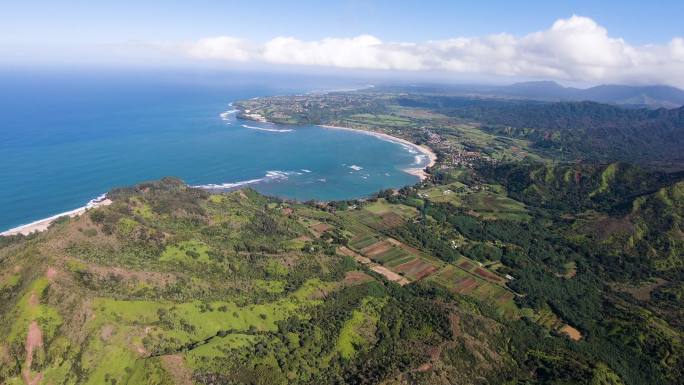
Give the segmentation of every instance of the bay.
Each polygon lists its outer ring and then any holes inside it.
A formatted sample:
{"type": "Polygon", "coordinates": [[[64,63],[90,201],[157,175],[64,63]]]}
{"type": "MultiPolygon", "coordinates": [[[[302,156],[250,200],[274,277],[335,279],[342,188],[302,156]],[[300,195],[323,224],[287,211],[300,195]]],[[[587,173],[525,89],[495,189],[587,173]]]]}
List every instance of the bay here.
{"type": "Polygon", "coordinates": [[[257,74],[111,73],[10,72],[0,74],[1,93],[0,99],[0,231],[82,206],[89,200],[113,188],[168,176],[177,176],[190,185],[238,185],[244,183],[266,194],[302,200],[331,200],[363,197],[382,189],[415,183],[419,179],[401,170],[416,166],[416,156],[404,146],[352,131],[334,130],[313,126],[293,127],[262,124],[238,120],[231,111],[231,101],[260,96],[305,92],[311,90],[349,86],[343,81],[257,74]]]}

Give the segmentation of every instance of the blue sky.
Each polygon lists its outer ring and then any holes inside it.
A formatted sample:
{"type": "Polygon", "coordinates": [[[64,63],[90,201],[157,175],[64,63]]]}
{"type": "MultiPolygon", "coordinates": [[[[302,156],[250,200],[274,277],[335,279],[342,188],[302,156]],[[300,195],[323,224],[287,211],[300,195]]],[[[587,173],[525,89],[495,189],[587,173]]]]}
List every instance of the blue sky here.
{"type": "Polygon", "coordinates": [[[109,1],[9,0],[0,5],[0,62],[23,63],[89,63],[93,62],[132,63],[171,62],[186,65],[204,65],[208,62],[228,67],[253,63],[270,66],[312,66],[351,69],[356,61],[361,69],[403,71],[425,71],[520,77],[547,78],[572,82],[657,82],[684,86],[684,75],[677,77],[684,43],[684,29],[681,18],[684,13],[684,1],[639,2],[635,1],[383,1],[363,0],[329,1],[189,1],[129,0],[109,1]],[[569,28],[553,28],[559,20],[573,20],[569,28]],[[455,39],[469,39],[465,47],[454,47],[455,39]],[[509,65],[494,68],[487,62],[495,60],[509,65]],[[413,47],[397,47],[395,43],[412,43],[413,47]],[[534,34],[539,32],[547,33],[539,40],[534,34]],[[576,36],[568,42],[563,35],[576,36]],[[345,57],[333,57],[344,51],[345,57]],[[575,14],[585,19],[572,19],[575,14]],[[325,38],[338,39],[327,43],[325,38]],[[668,80],[671,72],[676,79],[668,80]]]}
{"type": "Polygon", "coordinates": [[[191,39],[217,35],[230,35],[259,40],[268,39],[275,35],[289,35],[304,39],[319,39],[325,37],[370,34],[385,40],[406,41],[442,39],[457,36],[476,36],[502,32],[524,34],[545,28],[556,19],[576,14],[591,17],[616,35],[637,44],[662,42],[684,34],[684,27],[681,17],[684,13],[683,1],[471,1],[384,1],[362,0],[330,1],[219,1],[129,0],[109,1],[9,0],[0,5],[0,41],[14,43],[115,42],[129,40],[191,39]]]}

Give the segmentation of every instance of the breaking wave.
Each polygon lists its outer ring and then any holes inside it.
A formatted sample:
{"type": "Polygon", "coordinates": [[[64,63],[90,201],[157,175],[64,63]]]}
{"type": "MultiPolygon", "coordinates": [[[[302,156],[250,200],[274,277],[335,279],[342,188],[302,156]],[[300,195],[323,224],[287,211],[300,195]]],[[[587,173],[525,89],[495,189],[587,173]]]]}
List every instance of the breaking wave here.
{"type": "Polygon", "coordinates": [[[191,187],[209,190],[227,190],[253,184],[275,181],[279,181],[286,180],[291,175],[302,175],[298,172],[288,171],[277,171],[267,171],[264,177],[260,178],[241,181],[233,182],[229,182],[217,184],[211,184],[195,185],[191,186],[191,187]]]}
{"type": "Polygon", "coordinates": [[[274,132],[291,132],[295,130],[290,129],[282,129],[268,128],[253,126],[242,124],[242,128],[243,127],[250,129],[263,131],[274,132]]]}
{"type": "Polygon", "coordinates": [[[238,110],[236,109],[232,109],[223,112],[219,114],[220,118],[224,121],[228,121],[230,120],[230,116],[238,112],[238,110]]]}

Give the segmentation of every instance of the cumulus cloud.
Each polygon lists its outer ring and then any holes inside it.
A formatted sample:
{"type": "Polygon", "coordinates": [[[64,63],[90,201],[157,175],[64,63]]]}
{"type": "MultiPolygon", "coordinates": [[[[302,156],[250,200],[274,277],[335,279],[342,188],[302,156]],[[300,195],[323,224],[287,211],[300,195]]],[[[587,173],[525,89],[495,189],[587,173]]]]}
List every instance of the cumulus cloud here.
{"type": "Polygon", "coordinates": [[[611,37],[606,29],[590,18],[578,16],[557,20],[550,28],[519,37],[505,33],[479,37],[456,37],[451,39],[416,43],[402,43],[384,42],[373,36],[365,35],[349,38],[330,38],[314,41],[305,41],[291,37],[278,37],[261,44],[226,36],[206,38],[189,45],[185,51],[195,58],[243,62],[250,61],[279,64],[321,66],[341,68],[411,71],[445,71],[469,74],[546,78],[590,82],[659,83],[684,87],[684,38],[678,37],[663,45],[631,45],[620,38],[611,37]]]}

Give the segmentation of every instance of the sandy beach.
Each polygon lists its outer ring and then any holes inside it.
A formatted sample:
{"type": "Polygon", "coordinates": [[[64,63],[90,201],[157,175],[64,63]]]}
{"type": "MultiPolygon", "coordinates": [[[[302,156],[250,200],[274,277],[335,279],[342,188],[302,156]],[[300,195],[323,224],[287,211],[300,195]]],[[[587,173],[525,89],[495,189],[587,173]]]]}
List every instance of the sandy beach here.
{"type": "Polygon", "coordinates": [[[319,126],[328,129],[332,129],[353,131],[376,137],[388,141],[401,144],[415,149],[428,157],[429,161],[428,166],[413,168],[409,168],[402,170],[405,172],[418,177],[422,180],[426,179],[428,175],[425,171],[425,167],[432,167],[436,163],[437,157],[435,153],[428,147],[424,145],[419,145],[411,142],[405,139],[400,138],[383,133],[345,127],[325,125],[321,125],[319,126]]]}
{"type": "MultiPolygon", "coordinates": [[[[426,166],[402,169],[403,171],[424,180],[429,176],[425,171],[425,167],[431,167],[436,163],[437,157],[435,153],[428,147],[423,145],[418,145],[407,140],[383,133],[345,127],[324,125],[320,125],[321,128],[352,131],[376,137],[382,140],[393,142],[412,148],[429,158],[429,162],[426,166]]],[[[75,217],[81,215],[90,209],[111,204],[111,200],[99,196],[98,198],[90,202],[85,206],[69,211],[58,214],[23,225],[11,229],[0,233],[0,236],[8,236],[20,234],[24,235],[28,235],[35,232],[41,232],[46,231],[51,224],[57,219],[64,216],[75,217]]]]}
{"type": "Polygon", "coordinates": [[[46,231],[51,224],[57,219],[61,217],[68,216],[72,218],[80,215],[93,208],[102,206],[106,206],[112,203],[112,201],[106,198],[104,199],[90,202],[85,206],[69,211],[65,212],[27,224],[16,227],[1,233],[0,236],[8,236],[21,234],[24,235],[28,235],[35,232],[41,232],[46,231]]]}

